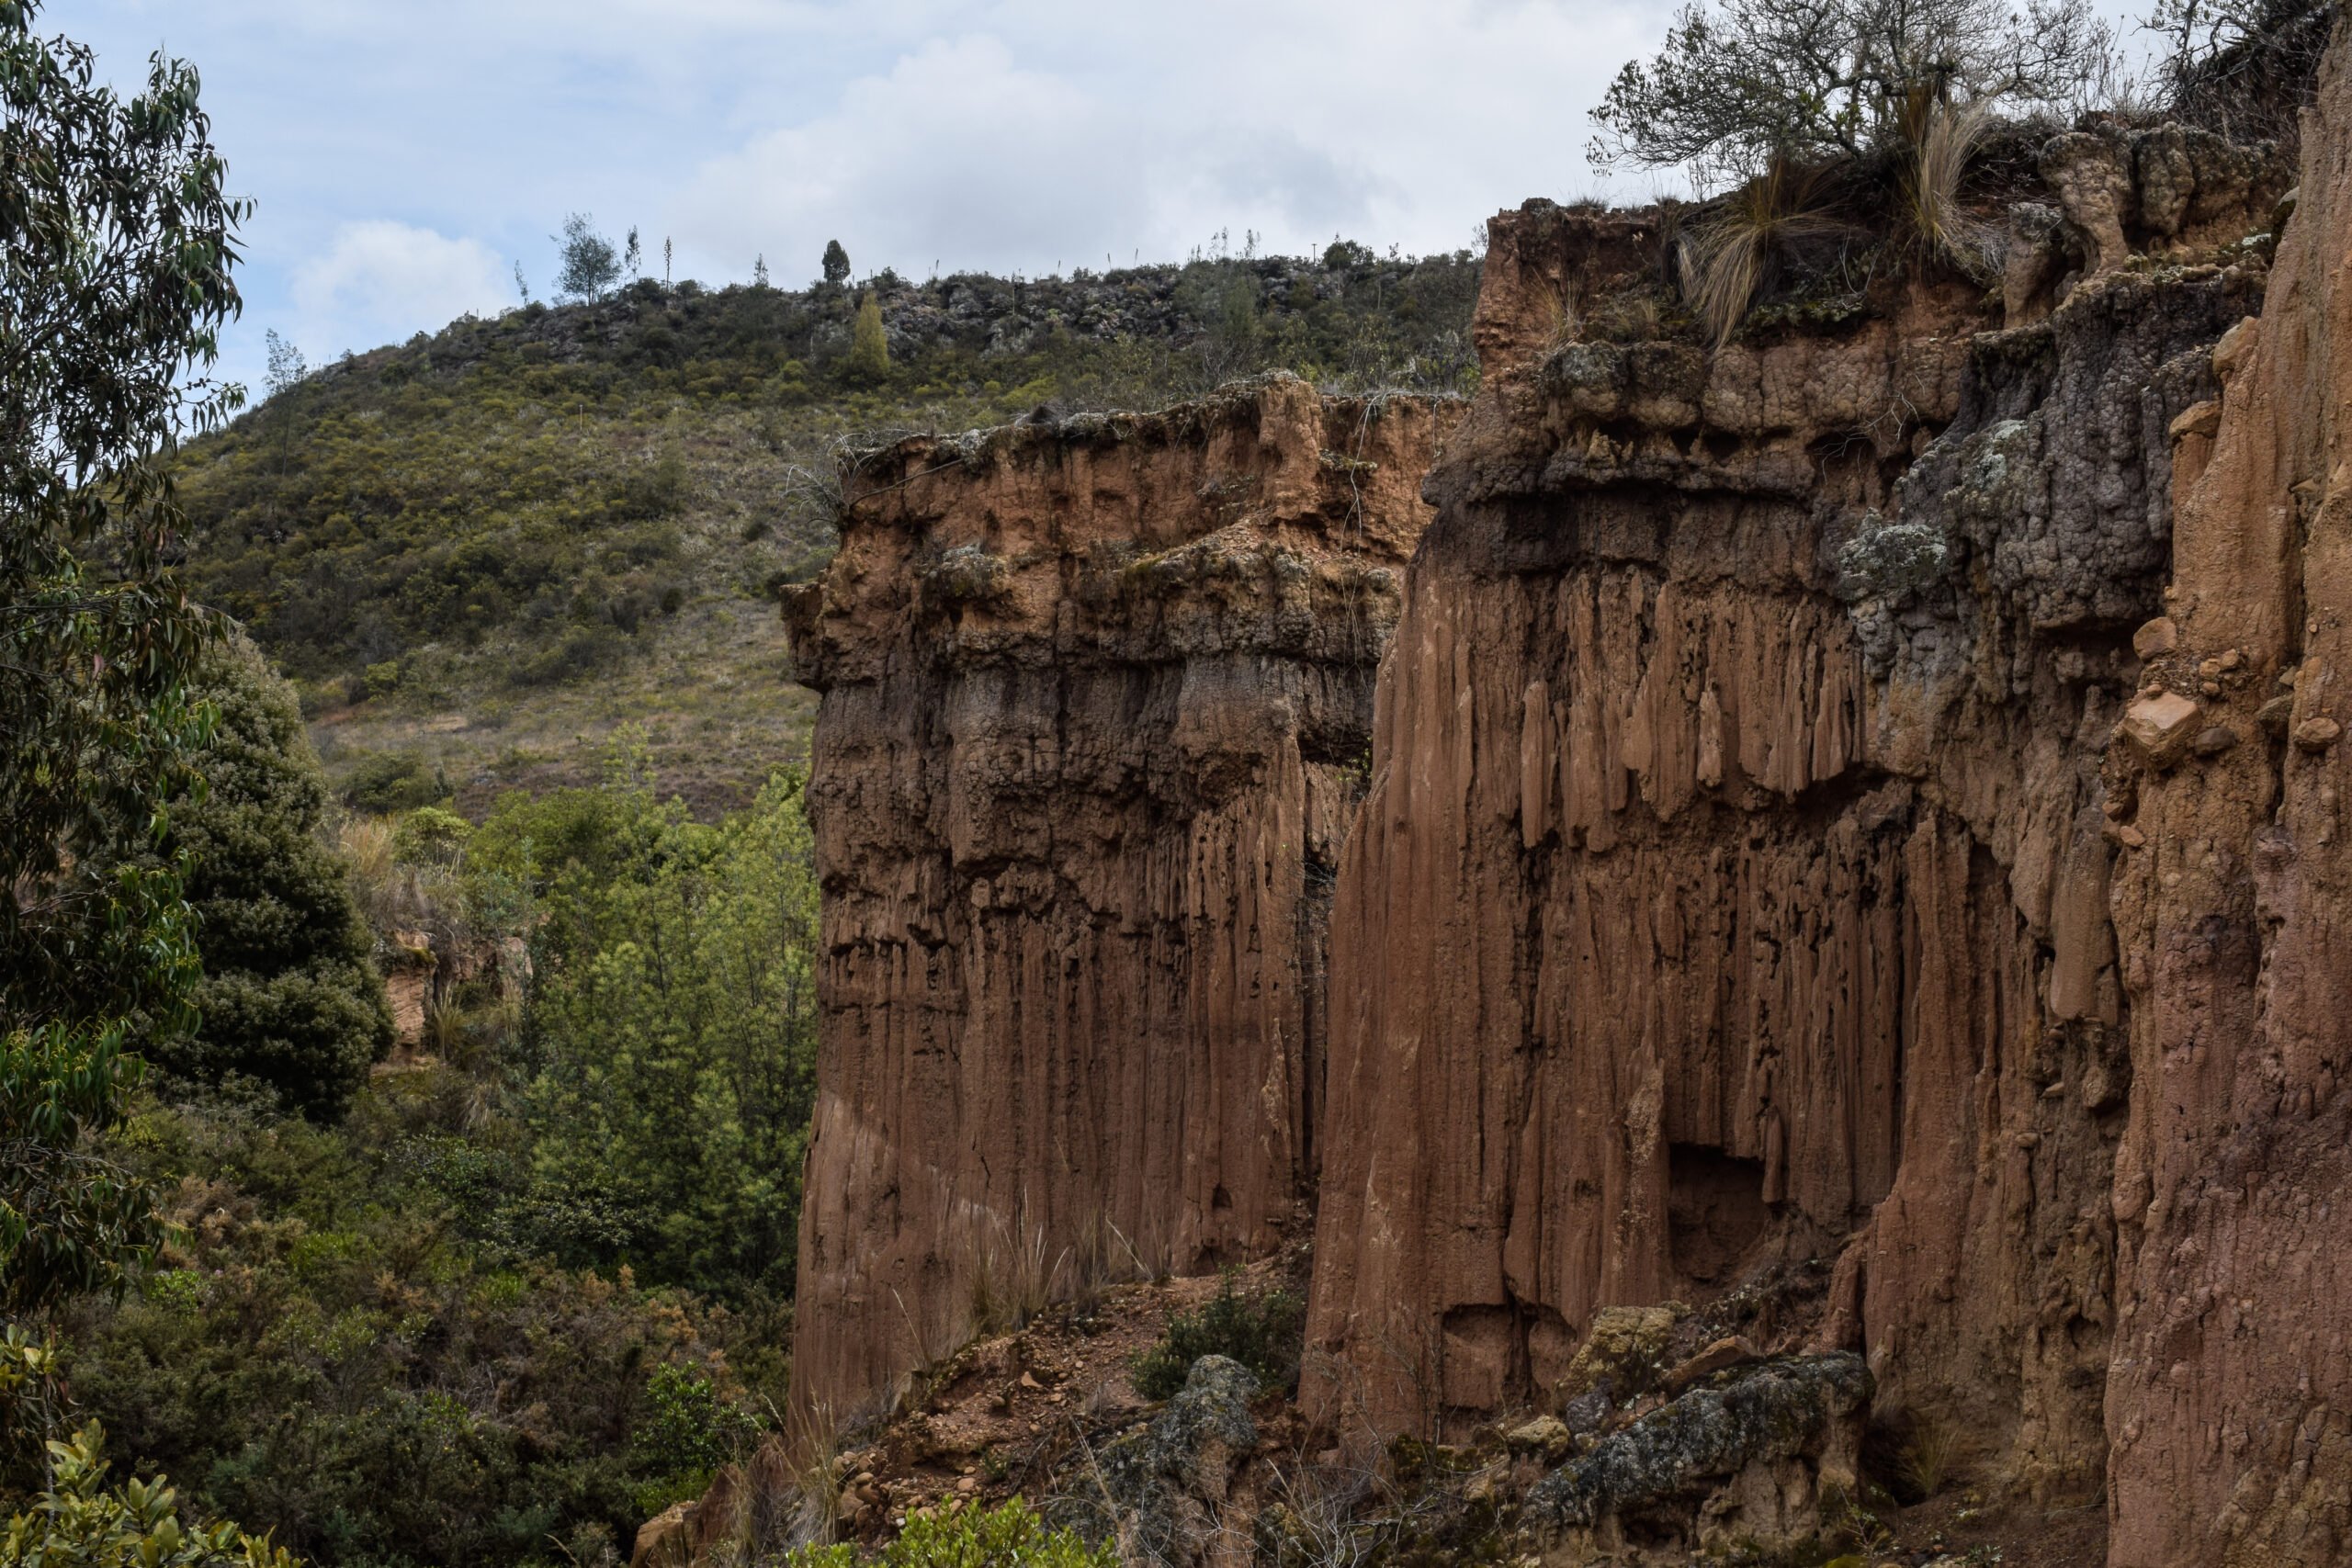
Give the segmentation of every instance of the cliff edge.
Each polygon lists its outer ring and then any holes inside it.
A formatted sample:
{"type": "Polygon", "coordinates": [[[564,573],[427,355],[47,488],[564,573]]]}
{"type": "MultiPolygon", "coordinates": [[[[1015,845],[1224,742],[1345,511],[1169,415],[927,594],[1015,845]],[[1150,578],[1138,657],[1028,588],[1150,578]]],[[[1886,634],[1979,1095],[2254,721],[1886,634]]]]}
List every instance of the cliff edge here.
{"type": "Polygon", "coordinates": [[[1398,609],[1402,571],[1428,514],[1418,488],[1454,405],[1408,398],[1336,400],[1279,375],[1157,414],[1091,416],[952,439],[916,437],[867,457],[848,475],[839,555],[820,580],[790,596],[786,613],[799,678],[822,693],[808,799],[825,897],[819,1091],[804,1206],[794,1403],[845,1419],[913,1371],[1091,1276],[1193,1273],[1268,1253],[1308,1226],[1323,1053],[1322,929],[1335,859],[1366,774],[1373,677],[1398,609]]]}

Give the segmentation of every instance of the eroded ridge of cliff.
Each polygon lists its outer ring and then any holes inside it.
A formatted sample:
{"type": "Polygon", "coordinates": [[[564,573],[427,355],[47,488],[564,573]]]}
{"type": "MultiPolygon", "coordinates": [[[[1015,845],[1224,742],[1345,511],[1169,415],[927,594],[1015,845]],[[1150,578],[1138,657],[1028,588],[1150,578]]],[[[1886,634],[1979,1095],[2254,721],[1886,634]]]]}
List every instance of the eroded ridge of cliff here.
{"type": "Polygon", "coordinates": [[[819,1093],[806,1182],[795,1352],[795,1404],[844,1418],[912,1369],[959,1346],[986,1301],[1069,1285],[1080,1271],[1194,1271],[1267,1252],[1304,1228],[1323,1064],[1322,934],[1334,860],[1365,775],[1374,671],[1398,612],[1402,571],[1429,514],[1418,491],[1453,405],[1411,399],[1327,400],[1295,378],[1276,377],[1159,414],[1050,421],[960,439],[911,438],[850,469],[840,553],[820,581],[787,594],[786,615],[798,677],[822,693],[808,796],[824,894],[819,1093]]]}
{"type": "MultiPolygon", "coordinates": [[[[1492,226],[1478,335],[1483,389],[1427,486],[1438,509],[1409,580],[1376,705],[1373,785],[1343,857],[1332,919],[1329,1097],[1309,1333],[1311,1398],[1324,1414],[1377,1427],[1544,1403],[1601,1308],[1756,1292],[1760,1333],[1821,1349],[1860,1349],[1882,1416],[1906,1413],[1956,1433],[1970,1472],[2046,1498],[2087,1501],[2128,1464],[2135,1379],[2176,1403],[2165,1443],[2192,1442],[2157,1483],[2212,1480],[2232,1434],[2215,1396],[2163,1370],[2238,1334],[2241,1354],[2280,1377],[2298,1347],[2275,1317],[2275,1348],[2243,1349],[2244,1302],[2265,1294],[2242,1273],[2192,1305],[2134,1275],[2158,1229],[2139,1172],[2202,1194],[2195,1215],[2164,1209],[2165,1245],[2207,1258],[2291,1245],[2282,1230],[2240,1236],[2208,1150],[2191,1158],[2162,1141],[2199,1120],[2268,1149],[2226,1089],[2238,1041],[2255,1039],[2258,789],[2236,787],[2234,840],[2183,826],[2178,878],[2235,878],[2244,925],[2169,896],[2138,863],[2109,737],[2144,728],[2147,637],[2177,573],[2174,499],[2186,479],[2211,488],[2217,343],[2264,299],[2272,207],[2290,175],[2263,150],[2173,128],[2058,137],[2041,157],[2041,188],[2008,209],[2010,271],[2001,290],[1915,285],[1869,309],[1785,315],[1713,353],[1656,331],[1658,281],[1668,273],[1657,215],[1585,215],[1535,203],[1492,226]],[[2243,971],[2242,1019],[2197,1014],[2188,989],[2243,971]]],[[[2325,985],[2279,1019],[2261,1112],[2327,1103],[2344,1011],[2325,985]]],[[[2287,658],[2236,600],[2180,637],[2199,659],[2267,673],[2287,658]]],[[[2169,758],[2219,754],[2249,775],[2278,765],[2253,736],[2254,674],[2225,674],[2217,688],[2249,709],[2229,746],[2166,715],[2169,758]]],[[[2297,370],[2312,389],[2325,333],[2311,263],[2269,285],[2294,291],[2297,370]]],[[[2348,1283],[2334,1258],[2298,1264],[2313,1323],[2324,1283],[2348,1283]]],[[[2310,570],[2267,544],[2278,609],[2310,570]]],[[[2312,1214],[2322,1188],[2275,1190],[2281,1213],[2312,1214]]],[[[2219,1562],[2216,1552],[2125,1556],[2118,1563],[2219,1562]]],[[[2289,482],[2257,485],[2263,506],[2285,505],[2289,482]]]]}
{"type": "Polygon", "coordinates": [[[2180,420],[2167,615],[2138,633],[2148,661],[2106,773],[2113,836],[2122,844],[2113,897],[2131,1021],[2132,1094],[2111,1198],[2119,1241],[2119,1311],[2107,1397],[2114,1568],[2221,1563],[2305,1568],[2352,1562],[2352,859],[2346,850],[2352,656],[2352,73],[2340,21],[2304,129],[2299,195],[2259,315],[2233,329],[2212,355],[2220,392],[2180,420]]]}

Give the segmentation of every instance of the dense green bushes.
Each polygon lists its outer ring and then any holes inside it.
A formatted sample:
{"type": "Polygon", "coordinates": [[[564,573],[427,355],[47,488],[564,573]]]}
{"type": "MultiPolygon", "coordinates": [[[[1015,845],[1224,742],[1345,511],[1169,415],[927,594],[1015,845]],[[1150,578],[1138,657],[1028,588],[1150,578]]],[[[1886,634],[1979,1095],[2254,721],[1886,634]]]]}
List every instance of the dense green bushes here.
{"type": "Polygon", "coordinates": [[[486,870],[510,864],[542,889],[533,953],[537,980],[525,1020],[524,1050],[534,1071],[523,1094],[524,1115],[536,1135],[533,1184],[551,1216],[560,1209],[582,1223],[561,1249],[576,1257],[625,1256],[647,1278],[729,1294],[756,1287],[789,1293],[797,1242],[799,1169],[813,1091],[817,892],[797,774],[773,780],[747,813],[712,829],[630,783],[500,805],[475,841],[486,870]]]}
{"type": "Polygon", "coordinates": [[[343,1129],[327,1129],[232,1103],[149,1109],[127,1134],[129,1156],[155,1175],[179,1177],[185,1242],[119,1306],[88,1302],[68,1322],[67,1377],[81,1404],[104,1418],[119,1451],[172,1472],[199,1508],[229,1515],[322,1564],[387,1565],[551,1562],[627,1543],[649,1500],[663,1501],[707,1483],[714,1455],[639,1442],[684,1386],[718,1435],[752,1430],[765,1398],[781,1398],[782,1359],[773,1348],[749,1349],[740,1375],[726,1351],[738,1343],[772,1348],[782,1337],[775,1314],[729,1314],[614,1272],[571,1271],[483,1234],[481,1183],[518,1148],[520,1132],[485,1104],[481,1080],[442,1066],[399,1074],[371,1086],[343,1129]]]}
{"type": "Polygon", "coordinates": [[[363,755],[347,770],[341,791],[345,802],[356,810],[379,814],[397,812],[445,801],[452,794],[448,780],[414,750],[363,755]]]}
{"type": "Polygon", "coordinates": [[[805,573],[829,546],[829,517],[790,502],[795,466],[829,467],[831,443],[850,434],[1003,423],[1038,407],[1155,406],[1202,390],[1214,378],[1281,366],[1323,380],[1459,387],[1475,374],[1466,334],[1479,266],[1470,256],[1380,260],[1360,246],[1336,250],[1339,265],[1234,258],[1034,283],[961,276],[918,286],[879,279],[870,293],[628,285],[603,304],[519,310],[315,371],[218,436],[191,446],[181,465],[196,547],[189,570],[204,597],[243,619],[282,667],[313,683],[352,678],[351,698],[375,697],[360,672],[437,644],[444,678],[523,686],[594,676],[626,661],[663,606],[705,594],[752,596],[776,571],[805,573]]]}
{"type": "MultiPolygon", "coordinates": [[[[1117,1568],[1119,1558],[1111,1545],[1090,1546],[1075,1530],[1051,1529],[1017,1496],[993,1510],[959,1510],[942,1516],[916,1516],[885,1548],[865,1560],[876,1568],[1117,1568]]],[[[862,1560],[854,1544],[803,1548],[787,1557],[786,1568],[856,1568],[862,1560]]]]}
{"type": "Polygon", "coordinates": [[[192,689],[218,713],[214,728],[192,763],[204,786],[172,802],[168,848],[186,852],[185,891],[195,913],[204,975],[194,994],[198,1021],[191,1032],[163,1039],[153,1050],[155,1064],[177,1079],[215,1085],[240,1077],[262,1084],[287,1107],[325,1120],[337,1116],[391,1043],[391,1021],[368,932],[353,896],[348,869],[321,835],[327,790],[291,690],[241,637],[209,649],[192,689]]]}
{"type": "Polygon", "coordinates": [[[176,1492],[159,1479],[108,1486],[103,1429],[94,1423],[57,1440],[51,1451],[52,1475],[28,1509],[12,1517],[0,1540],[0,1568],[296,1568],[295,1560],[283,1550],[223,1522],[184,1522],[176,1492]]]}
{"type": "MultiPolygon", "coordinates": [[[[458,964],[426,1018],[426,1056],[367,1078],[339,1124],[291,1117],[248,1076],[219,1075],[225,1088],[151,1101],[112,1145],[135,1175],[175,1190],[179,1238],[120,1303],[85,1300],[64,1322],[66,1382],[144,1470],[168,1470],[198,1509],[230,1517],[321,1563],[359,1568],[605,1561],[650,1513],[702,1490],[716,1469],[757,1437],[784,1394],[799,1164],[811,1092],[815,889],[797,776],[781,774],[740,818],[702,825],[655,795],[639,749],[620,749],[605,787],[503,799],[481,827],[434,806],[346,832],[371,911],[431,931],[458,964]]],[[[253,839],[266,865],[301,860],[301,847],[253,839]]]]}

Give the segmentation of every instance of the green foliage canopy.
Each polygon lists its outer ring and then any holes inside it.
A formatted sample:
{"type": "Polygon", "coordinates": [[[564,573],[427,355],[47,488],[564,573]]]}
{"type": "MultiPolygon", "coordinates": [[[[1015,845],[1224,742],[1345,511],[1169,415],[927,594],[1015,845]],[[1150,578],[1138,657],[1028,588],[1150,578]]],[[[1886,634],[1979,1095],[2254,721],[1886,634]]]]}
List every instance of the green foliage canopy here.
{"type": "Polygon", "coordinates": [[[51,1443],[52,1476],[32,1509],[13,1517],[0,1539],[0,1568],[297,1568],[293,1556],[226,1523],[182,1524],[176,1493],[159,1477],[107,1487],[103,1429],[92,1421],[70,1437],[51,1443]]]}
{"type": "Polygon", "coordinates": [[[196,961],[175,865],[148,852],[165,827],[161,807],[206,725],[183,683],[210,628],[164,564],[180,519],[169,457],[180,428],[210,428],[237,398],[197,374],[215,358],[218,328],[238,310],[233,233],[246,209],[222,193],[225,165],[211,143],[193,68],[157,54],[142,90],[127,99],[95,83],[91,51],[69,39],[36,37],[33,3],[0,3],[0,1310],[25,1312],[63,1292],[110,1284],[157,1239],[148,1196],[85,1143],[117,1118],[136,1048],[181,1026],[196,961]]]}
{"type": "Polygon", "coordinates": [[[644,1279],[733,1297],[753,1284],[788,1292],[797,1245],[800,1168],[813,1092],[817,886],[798,773],[777,774],[748,811],[716,827],[692,822],[678,804],[661,805],[625,758],[604,789],[503,799],[478,832],[471,851],[483,875],[506,869],[539,890],[524,1037],[529,1073],[523,1116],[534,1134],[535,1225],[572,1263],[627,1262],[644,1279]]]}
{"type": "Polygon", "coordinates": [[[556,287],[560,295],[584,301],[599,301],[610,293],[622,276],[622,261],[609,238],[595,231],[591,215],[576,212],[566,217],[560,236],[555,239],[559,248],[559,267],[556,287]]]}
{"type": "Polygon", "coordinates": [[[775,1307],[733,1315],[626,1276],[557,1269],[504,1225],[500,1201],[526,1179],[528,1144],[491,1080],[446,1063],[372,1078],[342,1124],[325,1127],[251,1103],[148,1107],[122,1134],[125,1156],[145,1172],[178,1174],[206,1194],[204,1220],[119,1304],[85,1299],[66,1315],[65,1372],[76,1397],[112,1434],[117,1450],[169,1472],[196,1510],[234,1517],[312,1562],[346,1568],[463,1568],[596,1561],[595,1542],[625,1547],[637,1524],[677,1496],[698,1492],[728,1438],[747,1433],[762,1397],[780,1401],[787,1324],[775,1307]],[[689,1421],[704,1441],[674,1441],[689,1421]]]}
{"type": "Polygon", "coordinates": [[[1899,138],[1915,139],[1928,105],[2006,101],[2033,107],[2070,102],[2103,82],[2114,67],[2112,31],[2083,0],[2031,0],[2018,13],[1999,0],[1713,0],[1685,6],[1669,28],[1665,46],[1652,61],[1626,63],[1591,116],[1602,133],[1590,145],[1593,164],[1661,167],[1690,162],[1713,181],[1753,175],[1775,157],[1856,156],[1899,138]]]}
{"type": "Polygon", "coordinates": [[[199,1021],[191,1033],[157,1043],[155,1063],[175,1078],[213,1085],[242,1077],[266,1085],[288,1108],[324,1120],[339,1116],[375,1063],[390,1049],[392,1024],[369,933],[353,896],[349,869],[321,836],[327,785],[307,737],[294,693],[241,637],[215,648],[201,666],[195,691],[219,713],[218,723],[194,761],[206,787],[173,803],[169,843],[187,853],[185,890],[198,918],[197,941],[206,973],[195,994],[199,1021]]]}

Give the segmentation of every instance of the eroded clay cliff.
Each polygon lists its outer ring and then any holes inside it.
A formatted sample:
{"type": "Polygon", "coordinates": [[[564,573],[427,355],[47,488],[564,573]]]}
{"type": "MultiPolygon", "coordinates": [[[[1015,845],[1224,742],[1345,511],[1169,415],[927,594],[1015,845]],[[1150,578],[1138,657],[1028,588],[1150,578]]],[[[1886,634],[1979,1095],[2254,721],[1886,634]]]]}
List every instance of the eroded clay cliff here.
{"type": "Polygon", "coordinates": [[[2352,863],[2346,855],[2345,722],[2352,714],[2352,85],[2340,27],[2305,125],[2301,184],[2259,317],[2233,329],[2212,355],[2221,393],[2181,420],[2167,614],[2140,634],[2147,660],[2127,736],[2109,750],[2105,779],[2120,854],[2112,896],[2132,1024],[2131,1114],[2114,1173],[2120,1303],[2106,1402],[2115,1568],[2222,1563],[2312,1568],[2352,1561],[2352,863]]]}
{"type": "Polygon", "coordinates": [[[1800,1540],[1854,1467],[1860,1425],[1943,1432],[1973,1484],[2106,1517],[2112,1568],[2313,1567],[2352,1560],[2352,1037],[2338,928],[2352,923],[2339,663],[2352,655],[2352,95],[2338,49],[2301,136],[2301,182],[2271,152],[2174,126],[2057,136],[2006,206],[1998,287],[1946,280],[1762,319],[1719,349],[1660,315],[1675,270],[1663,217],[1530,207],[1494,222],[1477,321],[1484,384],[1419,488],[1452,410],[1329,401],[1279,380],[1173,412],[901,444],[854,473],[841,558],[786,606],[801,671],[825,694],[810,795],[826,889],[823,1060],[804,1221],[795,1400],[841,1415],[954,1344],[987,1298],[1117,1246],[1131,1267],[1193,1272],[1315,1230],[1303,1402],[1328,1433],[1469,1432],[1540,1411],[1507,1445],[1549,1471],[1516,1516],[1561,1560],[1800,1540]]]}
{"type": "Polygon", "coordinates": [[[808,797],[824,891],[819,1096],[805,1190],[794,1401],[845,1418],[1016,1297],[1069,1291],[1080,1272],[1195,1271],[1266,1252],[1303,1231],[1317,1144],[1323,1042],[1322,929],[1335,859],[1366,772],[1374,671],[1397,613],[1402,570],[1428,514],[1418,491],[1450,408],[1416,400],[1327,400],[1296,378],[1278,377],[1160,414],[1041,422],[967,439],[912,439],[861,462],[850,474],[839,557],[786,606],[797,672],[822,694],[808,797]]]}
{"type": "Polygon", "coordinates": [[[2334,412],[2352,386],[2333,335],[2350,104],[2331,74],[2276,276],[2266,265],[2278,173],[2264,152],[2177,129],[2061,137],[2041,154],[2042,192],[2012,207],[2004,289],[1909,288],[1893,307],[1751,333],[1718,351],[1643,337],[1641,299],[1668,270],[1655,215],[1577,215],[1538,203],[1495,223],[1478,325],[1487,382],[1428,485],[1436,504],[1377,696],[1373,787],[1343,856],[1332,923],[1330,1079],[1309,1342],[1317,1407],[1382,1429],[1546,1403],[1601,1308],[1756,1291],[1789,1344],[1865,1351],[1880,1417],[1932,1419],[1960,1438],[1970,1472],[2048,1500],[2111,1499],[2116,1565],[2339,1561],[2345,1483],[2345,1293],[2343,1006],[2322,958],[2343,919],[2327,640],[2346,584],[2331,580],[2334,412]],[[2276,672],[2301,659],[2293,703],[2256,723],[2276,672]]]}

